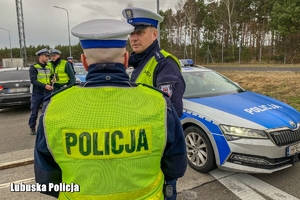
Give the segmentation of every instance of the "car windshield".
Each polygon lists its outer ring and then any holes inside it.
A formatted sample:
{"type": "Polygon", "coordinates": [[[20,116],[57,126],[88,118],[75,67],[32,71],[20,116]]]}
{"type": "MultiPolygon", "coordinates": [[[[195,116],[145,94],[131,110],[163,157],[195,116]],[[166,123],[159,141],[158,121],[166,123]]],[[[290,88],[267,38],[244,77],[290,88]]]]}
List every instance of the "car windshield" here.
{"type": "Polygon", "coordinates": [[[185,81],[186,85],[186,89],[184,94],[183,97],[186,98],[196,98],[203,97],[216,96],[220,95],[237,93],[244,92],[244,90],[235,83],[231,81],[225,77],[213,71],[195,71],[191,72],[183,72],[183,77],[185,81]]]}
{"type": "Polygon", "coordinates": [[[87,74],[87,71],[83,68],[85,67],[80,67],[74,66],[74,69],[76,73],[76,75],[80,75],[87,74]]]}
{"type": "Polygon", "coordinates": [[[0,82],[8,81],[19,80],[27,80],[31,79],[29,77],[29,71],[27,70],[13,70],[9,71],[0,71],[0,82]]]}

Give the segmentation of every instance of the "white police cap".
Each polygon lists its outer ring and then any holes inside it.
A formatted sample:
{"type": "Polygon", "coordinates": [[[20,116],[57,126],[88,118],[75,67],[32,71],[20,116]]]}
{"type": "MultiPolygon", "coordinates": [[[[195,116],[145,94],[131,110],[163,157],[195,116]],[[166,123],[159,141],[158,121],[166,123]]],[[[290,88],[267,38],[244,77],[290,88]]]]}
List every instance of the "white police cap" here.
{"type": "Polygon", "coordinates": [[[53,48],[54,49],[50,49],[50,54],[61,54],[61,51],[58,50],[53,48]]]}
{"type": "Polygon", "coordinates": [[[47,48],[43,48],[45,49],[42,49],[38,51],[35,53],[37,56],[44,55],[49,55],[49,52],[47,48]]]}
{"type": "Polygon", "coordinates": [[[158,24],[162,22],[163,21],[163,17],[156,13],[149,10],[144,9],[140,8],[132,7],[130,7],[123,10],[122,13],[124,17],[125,18],[126,18],[128,23],[131,24],[137,28],[151,26],[153,26],[157,28],[158,24]]]}
{"type": "Polygon", "coordinates": [[[81,45],[83,49],[96,48],[124,48],[128,39],[128,35],[133,32],[134,28],[133,26],[124,22],[119,20],[109,19],[96,19],[94,20],[86,21],[72,28],[71,32],[74,36],[79,38],[81,45]]]}

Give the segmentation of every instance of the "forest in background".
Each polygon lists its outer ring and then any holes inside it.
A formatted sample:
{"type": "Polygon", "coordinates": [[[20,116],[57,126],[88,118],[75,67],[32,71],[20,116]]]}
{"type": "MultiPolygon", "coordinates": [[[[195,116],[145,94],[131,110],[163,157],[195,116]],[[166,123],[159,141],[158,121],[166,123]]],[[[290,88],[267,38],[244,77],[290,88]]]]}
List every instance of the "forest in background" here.
{"type": "MultiPolygon", "coordinates": [[[[183,0],[167,10],[160,10],[160,14],[164,17],[164,21],[160,25],[160,44],[163,49],[170,52],[179,58],[192,58],[197,64],[220,63],[280,63],[289,64],[300,63],[300,0],[205,0],[183,0]]],[[[36,61],[35,52],[43,48],[50,48],[45,43],[37,46],[26,46],[27,63],[32,63],[36,61]]],[[[72,56],[79,61],[82,49],[79,43],[76,45],[72,45],[72,56]]],[[[57,45],[56,48],[62,51],[62,58],[65,59],[69,56],[69,45],[57,45]]],[[[4,58],[10,58],[10,48],[0,49],[0,61],[4,58]]],[[[19,48],[13,48],[12,53],[14,58],[20,57],[20,52],[19,48]]]]}

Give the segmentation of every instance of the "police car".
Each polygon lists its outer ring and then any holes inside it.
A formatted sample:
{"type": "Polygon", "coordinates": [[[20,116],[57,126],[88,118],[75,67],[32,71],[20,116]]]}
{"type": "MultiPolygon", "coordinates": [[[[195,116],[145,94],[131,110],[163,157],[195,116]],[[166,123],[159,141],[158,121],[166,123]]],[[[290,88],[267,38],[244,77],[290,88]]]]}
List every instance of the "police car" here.
{"type": "Polygon", "coordinates": [[[76,84],[80,84],[82,82],[86,82],[86,76],[88,72],[85,69],[82,63],[74,63],[74,69],[76,73],[75,75],[76,79],[76,84]]]}
{"type": "Polygon", "coordinates": [[[189,165],[196,170],[203,173],[211,171],[217,167],[221,169],[226,170],[250,173],[271,173],[286,168],[290,167],[300,160],[300,112],[288,105],[275,99],[250,91],[246,91],[237,84],[220,74],[210,69],[195,65],[191,59],[186,60],[181,60],[183,77],[186,83],[186,90],[184,94],[183,103],[184,111],[181,120],[184,131],[187,148],[187,155],[189,165]]]}

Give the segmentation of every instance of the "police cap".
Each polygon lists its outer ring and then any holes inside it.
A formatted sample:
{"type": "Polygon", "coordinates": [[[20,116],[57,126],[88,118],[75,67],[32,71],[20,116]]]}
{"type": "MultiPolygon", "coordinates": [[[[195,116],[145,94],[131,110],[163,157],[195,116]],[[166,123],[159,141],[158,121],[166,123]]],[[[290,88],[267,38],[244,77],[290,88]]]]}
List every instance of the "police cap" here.
{"type": "Polygon", "coordinates": [[[67,57],[67,60],[73,60],[73,57],[67,57]]]}
{"type": "Polygon", "coordinates": [[[60,55],[61,53],[62,52],[58,50],[53,48],[54,49],[50,49],[50,54],[53,55],[60,55]]]}
{"type": "Polygon", "coordinates": [[[74,36],[79,38],[81,45],[83,49],[98,48],[124,48],[128,39],[128,35],[135,30],[133,26],[122,21],[113,19],[93,19],[95,20],[90,20],[82,23],[72,28],[71,32],[74,36]]]}
{"type": "Polygon", "coordinates": [[[163,21],[163,17],[156,13],[149,10],[144,9],[140,8],[132,7],[131,7],[124,9],[122,12],[124,18],[126,18],[127,22],[132,25],[135,26],[135,30],[140,30],[150,26],[157,28],[159,23],[160,23],[163,21]]]}
{"type": "Polygon", "coordinates": [[[47,48],[43,48],[45,49],[42,49],[36,52],[35,54],[38,56],[45,55],[49,55],[49,50],[47,48]]]}

